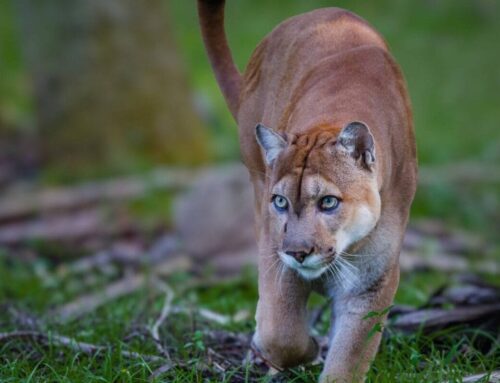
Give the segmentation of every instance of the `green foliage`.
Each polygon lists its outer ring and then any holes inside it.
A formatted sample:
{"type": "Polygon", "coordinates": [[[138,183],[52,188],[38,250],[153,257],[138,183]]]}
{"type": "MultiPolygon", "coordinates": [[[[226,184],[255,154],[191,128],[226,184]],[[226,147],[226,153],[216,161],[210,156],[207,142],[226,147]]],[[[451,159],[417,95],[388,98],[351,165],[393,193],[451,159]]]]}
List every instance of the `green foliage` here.
{"type": "Polygon", "coordinates": [[[22,52],[17,31],[16,20],[14,16],[14,3],[9,0],[5,1],[0,1],[0,133],[5,129],[23,129],[27,127],[32,120],[33,107],[30,93],[31,91],[28,78],[22,58],[22,52]]]}
{"type": "Polygon", "coordinates": [[[383,318],[385,315],[389,313],[389,312],[393,306],[392,305],[380,311],[371,311],[366,314],[363,318],[364,320],[372,318],[383,318]]]}
{"type": "Polygon", "coordinates": [[[198,351],[204,352],[206,349],[205,345],[203,341],[203,333],[198,330],[194,332],[192,337],[192,341],[189,342],[184,344],[184,348],[190,348],[194,349],[198,351]]]}
{"type": "Polygon", "coordinates": [[[441,382],[445,381],[454,382],[461,382],[463,377],[478,371],[476,366],[481,366],[483,372],[493,371],[495,367],[495,360],[498,356],[499,352],[498,346],[492,353],[492,358],[486,357],[476,350],[472,342],[465,337],[464,330],[458,328],[451,331],[440,331],[428,336],[421,333],[404,336],[400,334],[389,332],[383,341],[380,350],[369,374],[368,381],[373,383],[377,382],[441,382]],[[437,338],[443,339],[441,343],[435,342],[437,338]]]}

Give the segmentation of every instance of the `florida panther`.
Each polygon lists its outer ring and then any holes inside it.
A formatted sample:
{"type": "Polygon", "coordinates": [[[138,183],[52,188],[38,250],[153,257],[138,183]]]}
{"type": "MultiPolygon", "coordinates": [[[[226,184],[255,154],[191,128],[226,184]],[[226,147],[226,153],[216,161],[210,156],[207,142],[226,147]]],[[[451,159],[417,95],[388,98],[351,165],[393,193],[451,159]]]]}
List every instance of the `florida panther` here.
{"type": "Polygon", "coordinates": [[[257,46],[243,74],[239,73],[232,59],[224,31],[224,0],[198,0],[200,22],[205,45],[220,88],[238,125],[242,156],[253,183],[255,199],[255,222],[258,245],[259,293],[253,346],[274,365],[285,368],[311,361],[317,356],[318,345],[309,332],[306,320],[306,304],[311,290],[319,291],[333,298],[329,349],[320,382],[350,382],[363,380],[380,342],[380,333],[368,336],[378,318],[365,318],[369,311],[382,311],[391,304],[399,281],[399,256],[410,207],[416,189],[417,169],[416,152],[410,103],[402,74],[382,37],[360,17],[340,8],[323,8],[294,17],[280,24],[257,46]]]}

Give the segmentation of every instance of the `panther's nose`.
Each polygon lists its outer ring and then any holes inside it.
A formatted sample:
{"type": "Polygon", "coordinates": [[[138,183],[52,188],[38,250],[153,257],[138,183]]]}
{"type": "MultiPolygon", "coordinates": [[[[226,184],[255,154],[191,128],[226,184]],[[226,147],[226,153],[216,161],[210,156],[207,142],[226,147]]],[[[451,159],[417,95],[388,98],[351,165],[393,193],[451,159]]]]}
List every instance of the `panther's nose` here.
{"type": "Polygon", "coordinates": [[[310,255],[313,251],[313,249],[308,250],[310,251],[286,251],[285,253],[288,255],[293,257],[297,262],[302,263],[303,263],[306,257],[310,255]]]}

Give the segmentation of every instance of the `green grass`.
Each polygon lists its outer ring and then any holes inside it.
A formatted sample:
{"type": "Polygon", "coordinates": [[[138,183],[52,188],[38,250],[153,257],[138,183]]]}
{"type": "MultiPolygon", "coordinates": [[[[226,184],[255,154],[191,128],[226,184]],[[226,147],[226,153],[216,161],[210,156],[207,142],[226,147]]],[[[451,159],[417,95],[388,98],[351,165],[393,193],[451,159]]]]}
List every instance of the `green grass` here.
{"type": "Polygon", "coordinates": [[[6,123],[4,128],[10,129],[19,128],[23,129],[28,127],[32,123],[33,115],[33,101],[31,97],[31,90],[29,81],[29,77],[25,70],[25,66],[22,57],[21,46],[17,32],[16,23],[14,16],[14,3],[10,1],[0,1],[0,112],[0,124],[6,123]]]}
{"type": "MultiPolygon", "coordinates": [[[[4,255],[0,257],[0,303],[9,304],[10,310],[0,310],[0,327],[2,332],[20,329],[20,321],[12,319],[12,308],[23,313],[24,318],[39,318],[43,331],[69,336],[79,341],[110,346],[98,354],[89,356],[77,351],[54,345],[43,347],[30,342],[14,340],[0,345],[0,382],[147,382],[160,363],[124,357],[119,350],[135,351],[144,355],[157,354],[153,342],[144,335],[144,329],[158,317],[165,298],[149,286],[129,296],[118,299],[79,319],[63,324],[57,322],[50,313],[51,309],[84,293],[99,290],[108,279],[96,270],[94,283],[89,287],[84,275],[62,279],[57,276],[55,264],[40,260],[30,263],[12,260],[4,255]]],[[[185,314],[172,314],[160,329],[161,337],[169,347],[172,356],[190,364],[187,368],[178,368],[159,376],[156,381],[181,382],[231,382],[231,374],[251,376],[252,371],[243,367],[229,371],[225,380],[219,377],[208,378],[194,367],[196,362],[206,360],[207,341],[202,331],[208,329],[219,329],[249,333],[254,329],[253,313],[257,297],[256,276],[254,270],[249,270],[238,279],[208,287],[202,285],[189,287],[190,277],[185,274],[175,274],[167,282],[177,291],[173,304],[188,307],[202,307],[230,316],[241,310],[249,310],[251,314],[248,319],[222,326],[206,322],[196,316],[185,314]]],[[[500,364],[500,348],[485,356],[477,350],[473,338],[481,335],[478,330],[457,328],[428,335],[420,333],[409,335],[390,333],[384,339],[380,350],[370,372],[368,382],[459,382],[464,375],[492,370],[500,364]]],[[[433,290],[445,281],[446,277],[439,273],[416,272],[411,274],[403,274],[395,303],[421,305],[433,290]]],[[[314,382],[320,372],[321,366],[292,369],[286,373],[286,382],[314,382]]],[[[319,328],[326,332],[328,325],[328,313],[324,314],[319,328]]],[[[323,300],[315,297],[313,306],[321,304],[323,300]]],[[[262,377],[259,382],[268,382],[270,377],[262,377]]]]}
{"type": "Polygon", "coordinates": [[[391,333],[389,339],[385,339],[369,374],[368,381],[373,382],[460,382],[464,376],[473,374],[479,371],[493,371],[498,365],[499,352],[498,348],[492,356],[488,357],[478,352],[465,336],[466,331],[461,328],[454,331],[442,331],[429,336],[418,334],[411,336],[404,336],[391,333]],[[441,344],[435,342],[438,337],[441,344]],[[468,349],[465,354],[463,349],[468,349]]]}

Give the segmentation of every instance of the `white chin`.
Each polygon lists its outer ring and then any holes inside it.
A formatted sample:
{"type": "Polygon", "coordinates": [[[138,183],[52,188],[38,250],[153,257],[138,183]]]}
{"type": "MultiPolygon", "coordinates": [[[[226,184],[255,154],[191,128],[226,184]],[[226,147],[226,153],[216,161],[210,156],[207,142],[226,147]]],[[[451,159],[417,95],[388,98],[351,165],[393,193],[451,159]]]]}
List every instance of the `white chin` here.
{"type": "MultiPolygon", "coordinates": [[[[321,276],[329,267],[311,267],[312,265],[308,267],[301,264],[297,262],[290,256],[280,251],[278,254],[285,265],[290,268],[294,270],[303,278],[307,280],[312,280],[317,278],[321,276]]],[[[314,257],[320,257],[317,255],[311,255],[311,258],[314,262],[314,257]]]]}
{"type": "Polygon", "coordinates": [[[323,267],[318,269],[304,268],[295,268],[295,269],[303,278],[307,280],[311,280],[315,279],[319,277],[325,272],[327,268],[323,267]]]}

